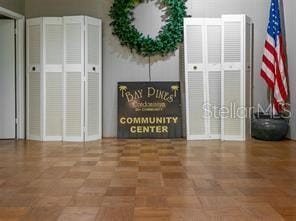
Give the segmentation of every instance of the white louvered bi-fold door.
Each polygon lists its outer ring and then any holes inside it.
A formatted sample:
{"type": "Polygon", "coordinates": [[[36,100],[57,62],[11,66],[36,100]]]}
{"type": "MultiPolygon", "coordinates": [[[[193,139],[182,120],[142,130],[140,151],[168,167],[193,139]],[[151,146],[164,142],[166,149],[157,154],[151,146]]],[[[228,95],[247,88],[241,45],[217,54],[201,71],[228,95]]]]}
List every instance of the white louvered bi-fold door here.
{"type": "Polygon", "coordinates": [[[102,113],[101,109],[102,105],[102,47],[101,20],[83,16],[70,16],[68,17],[46,17],[27,20],[27,135],[28,139],[46,141],[88,141],[101,139],[102,135],[102,113]]]}
{"type": "Polygon", "coordinates": [[[221,106],[221,19],[199,18],[190,18],[185,20],[185,44],[185,67],[187,113],[187,138],[190,140],[198,140],[219,139],[221,136],[221,120],[219,116],[219,110],[221,106]]]}
{"type": "Polygon", "coordinates": [[[85,17],[85,25],[86,29],[85,36],[85,72],[86,76],[85,91],[85,102],[86,106],[85,111],[85,140],[89,141],[101,139],[102,135],[102,127],[101,129],[102,121],[102,112],[101,108],[102,104],[102,59],[101,49],[102,45],[101,24],[101,20],[89,17],[85,17]]]}
{"type": "Polygon", "coordinates": [[[205,85],[206,81],[204,50],[204,31],[205,27],[204,23],[204,19],[192,18],[188,19],[184,19],[184,36],[185,66],[185,73],[186,95],[186,110],[187,132],[187,140],[202,139],[207,139],[207,120],[205,117],[204,105],[206,104],[207,98],[206,100],[207,92],[205,85]]]}
{"type": "Polygon", "coordinates": [[[212,139],[233,140],[245,140],[250,134],[250,120],[246,114],[248,114],[248,108],[252,103],[251,89],[252,73],[252,29],[251,20],[245,15],[223,15],[222,19],[206,18],[186,18],[184,21],[185,71],[186,93],[187,133],[187,139],[192,140],[212,139]]]}
{"type": "Polygon", "coordinates": [[[245,118],[244,113],[246,105],[245,99],[246,95],[245,86],[245,37],[246,15],[226,15],[222,17],[222,105],[225,110],[227,109],[222,116],[222,140],[245,140],[245,118]]]}
{"type": "Polygon", "coordinates": [[[221,120],[220,116],[221,100],[221,29],[222,31],[221,23],[221,19],[212,19],[208,18],[210,19],[205,19],[205,43],[206,76],[207,82],[205,86],[207,87],[207,100],[206,113],[205,115],[207,119],[207,139],[221,139],[221,120]]]}
{"type": "Polygon", "coordinates": [[[63,141],[84,141],[84,73],[84,16],[72,16],[70,17],[64,17],[64,114],[63,137],[63,141]]]}
{"type": "Polygon", "coordinates": [[[26,100],[27,104],[27,138],[33,140],[42,140],[41,122],[42,122],[41,118],[42,108],[41,99],[42,93],[41,89],[42,69],[41,62],[42,46],[42,40],[41,36],[42,30],[42,18],[38,18],[36,19],[31,19],[27,21],[27,78],[26,76],[27,86],[26,88],[27,92],[27,96],[26,100]]]}
{"type": "Polygon", "coordinates": [[[44,61],[44,83],[43,87],[45,88],[44,93],[44,129],[43,127],[44,135],[43,141],[62,141],[63,131],[63,66],[63,18],[43,18],[43,29],[44,43],[43,47],[44,61]]]}

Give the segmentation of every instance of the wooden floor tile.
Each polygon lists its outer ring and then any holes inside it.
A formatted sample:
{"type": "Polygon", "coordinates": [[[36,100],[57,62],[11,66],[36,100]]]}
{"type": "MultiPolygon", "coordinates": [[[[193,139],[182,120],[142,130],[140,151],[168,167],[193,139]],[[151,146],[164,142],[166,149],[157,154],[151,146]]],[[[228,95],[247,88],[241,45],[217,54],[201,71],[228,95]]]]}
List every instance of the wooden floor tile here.
{"type": "Polygon", "coordinates": [[[193,196],[171,196],[166,198],[169,207],[186,208],[201,208],[201,204],[197,197],[193,196]]]}
{"type": "Polygon", "coordinates": [[[22,207],[0,207],[0,221],[18,221],[22,220],[23,217],[28,213],[29,209],[30,208],[22,207]]]}
{"type": "Polygon", "coordinates": [[[103,207],[122,207],[134,207],[135,203],[135,197],[133,196],[105,196],[101,205],[103,207]]]}
{"type": "Polygon", "coordinates": [[[234,198],[232,197],[226,196],[200,196],[198,198],[202,208],[207,209],[214,209],[229,208],[233,208],[237,206],[238,205],[234,198]]]}
{"type": "Polygon", "coordinates": [[[106,196],[135,196],[136,190],[136,188],[134,187],[110,187],[107,189],[106,196]]]}
{"type": "Polygon", "coordinates": [[[147,207],[136,207],[134,211],[134,221],[149,221],[147,220],[156,221],[168,221],[169,219],[169,210],[168,208],[164,208],[158,207],[159,208],[147,207]]]}
{"type": "Polygon", "coordinates": [[[135,206],[138,207],[155,207],[153,208],[164,207],[162,208],[168,207],[168,202],[166,197],[162,196],[137,196],[135,202],[135,206]]]}
{"type": "Polygon", "coordinates": [[[136,187],[137,185],[137,178],[113,178],[111,181],[110,186],[113,187],[136,187]]]}
{"type": "Polygon", "coordinates": [[[170,208],[170,221],[209,221],[210,219],[202,210],[193,208],[170,208]]]}
{"type": "Polygon", "coordinates": [[[163,178],[166,179],[186,179],[187,177],[186,173],[178,172],[164,172],[163,174],[163,178]]]}
{"type": "Polygon", "coordinates": [[[66,207],[70,202],[72,198],[72,196],[55,196],[57,197],[51,196],[44,196],[38,200],[34,205],[35,206],[39,208],[54,207],[66,207]]]}
{"type": "Polygon", "coordinates": [[[112,207],[102,207],[100,210],[98,215],[97,216],[96,221],[133,221],[133,208],[127,207],[120,207],[116,208],[112,207]]]}
{"type": "Polygon", "coordinates": [[[68,207],[64,209],[62,213],[58,219],[58,221],[95,221],[96,219],[96,217],[99,211],[99,208],[93,207],[68,207]]]}
{"type": "Polygon", "coordinates": [[[269,205],[266,203],[258,203],[256,204],[251,204],[245,205],[240,208],[244,215],[246,217],[251,220],[257,221],[261,220],[278,221],[284,221],[284,218],[275,210],[269,205]]]}
{"type": "Polygon", "coordinates": [[[68,206],[75,207],[100,207],[103,201],[103,196],[99,194],[93,193],[79,193],[74,196],[73,196],[71,200],[68,204],[68,206]]]}
{"type": "Polygon", "coordinates": [[[62,213],[63,207],[59,207],[53,206],[51,207],[35,207],[30,209],[30,210],[22,220],[25,221],[41,221],[39,220],[46,221],[56,221],[62,213]]]}

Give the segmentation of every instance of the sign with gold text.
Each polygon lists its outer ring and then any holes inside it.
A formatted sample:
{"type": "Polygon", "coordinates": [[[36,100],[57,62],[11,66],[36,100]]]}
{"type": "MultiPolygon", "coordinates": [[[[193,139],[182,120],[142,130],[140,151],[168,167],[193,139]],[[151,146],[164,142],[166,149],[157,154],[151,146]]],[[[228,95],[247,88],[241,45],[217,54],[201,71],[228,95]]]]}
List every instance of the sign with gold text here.
{"type": "Polygon", "coordinates": [[[180,84],[179,82],[120,82],[118,85],[118,137],[122,139],[139,138],[153,138],[157,139],[164,138],[182,138],[182,118],[180,84]]]}

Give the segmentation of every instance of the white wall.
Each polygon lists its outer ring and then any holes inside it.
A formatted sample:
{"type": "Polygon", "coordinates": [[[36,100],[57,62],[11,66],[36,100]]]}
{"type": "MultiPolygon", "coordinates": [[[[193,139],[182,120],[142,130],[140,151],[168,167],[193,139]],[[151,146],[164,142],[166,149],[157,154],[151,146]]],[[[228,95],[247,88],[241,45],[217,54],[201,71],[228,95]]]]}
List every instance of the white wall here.
{"type": "Polygon", "coordinates": [[[295,11],[296,7],[296,1],[294,0],[285,0],[284,3],[284,9],[286,28],[286,40],[288,63],[289,73],[290,97],[292,113],[293,113],[292,118],[290,122],[291,130],[291,136],[295,141],[296,139],[296,41],[296,30],[295,25],[296,19],[296,15],[295,11]]]}
{"type": "Polygon", "coordinates": [[[22,14],[24,14],[25,8],[25,0],[0,0],[0,7],[3,7],[12,11],[22,14]]]}
{"type": "MultiPolygon", "coordinates": [[[[111,28],[109,27],[110,19],[108,14],[113,1],[108,0],[26,0],[26,15],[29,17],[75,15],[82,14],[102,18],[104,24],[103,31],[103,50],[104,98],[103,107],[104,121],[103,128],[105,137],[112,137],[116,136],[117,122],[116,124],[117,112],[117,101],[116,86],[118,81],[147,81],[149,67],[147,58],[145,59],[130,53],[129,49],[121,47],[117,38],[112,35],[111,28]]],[[[188,0],[188,13],[196,17],[219,17],[223,14],[227,14],[231,13],[235,14],[244,13],[251,17],[254,23],[255,35],[255,55],[254,59],[255,63],[254,98],[255,105],[260,103],[264,106],[268,105],[267,92],[267,88],[259,76],[259,72],[261,65],[261,61],[266,32],[270,0],[188,0]]],[[[180,79],[179,72],[179,51],[176,51],[174,55],[166,58],[153,58],[152,73],[152,80],[156,81],[163,80],[173,81],[180,79]]],[[[151,5],[139,12],[140,18],[136,20],[136,25],[144,32],[150,29],[152,33],[158,31],[161,22],[158,10],[152,10],[151,5]]],[[[287,16],[290,19],[286,19],[287,25],[288,43],[290,46],[288,55],[292,58],[296,59],[293,40],[295,37],[295,29],[292,24],[295,20],[295,0],[286,0],[287,16]]],[[[290,61],[290,75],[295,73],[295,62],[290,61]]],[[[293,75],[290,80],[296,89],[295,80],[295,76],[293,75]]],[[[295,90],[292,96],[295,101],[295,90]]],[[[296,110],[295,103],[294,104],[294,113],[296,110]]],[[[295,137],[295,126],[293,133],[295,137]]]]}

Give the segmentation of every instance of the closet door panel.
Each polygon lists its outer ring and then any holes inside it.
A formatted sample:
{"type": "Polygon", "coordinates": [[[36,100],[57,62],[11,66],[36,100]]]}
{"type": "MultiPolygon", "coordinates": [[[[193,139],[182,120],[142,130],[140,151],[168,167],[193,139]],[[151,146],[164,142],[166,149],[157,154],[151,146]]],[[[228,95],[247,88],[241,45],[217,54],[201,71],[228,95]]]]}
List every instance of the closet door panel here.
{"type": "Polygon", "coordinates": [[[31,140],[41,140],[41,113],[40,109],[41,103],[41,99],[40,88],[41,90],[40,81],[40,72],[30,72],[27,76],[27,138],[31,140]]]}
{"type": "MultiPolygon", "coordinates": [[[[211,65],[221,65],[221,55],[222,51],[221,46],[221,33],[222,29],[221,24],[221,20],[219,19],[215,19],[213,20],[207,20],[207,63],[211,65]]],[[[220,67],[216,67],[219,69],[220,69],[220,67]]]]}
{"type": "Polygon", "coordinates": [[[236,137],[241,136],[241,120],[242,119],[238,118],[236,110],[240,107],[241,101],[241,92],[240,94],[241,86],[241,78],[240,71],[225,71],[224,74],[224,107],[225,107],[229,110],[229,114],[225,114],[224,119],[224,124],[223,126],[225,139],[231,139],[231,137],[235,138],[236,137]]]}
{"type": "Polygon", "coordinates": [[[206,127],[204,113],[203,106],[205,103],[205,98],[204,100],[205,95],[204,86],[204,74],[201,72],[188,72],[188,76],[187,77],[188,81],[187,86],[188,84],[188,90],[187,88],[188,94],[188,98],[189,102],[187,107],[189,113],[188,117],[190,122],[189,123],[189,128],[188,126],[189,134],[189,139],[205,139],[206,137],[206,127]]]}
{"type": "Polygon", "coordinates": [[[41,85],[41,78],[42,68],[41,64],[42,56],[41,57],[42,51],[42,18],[36,19],[31,19],[27,21],[27,78],[26,76],[27,86],[26,88],[27,92],[27,128],[27,138],[33,140],[42,140],[42,115],[41,117],[42,109],[41,98],[42,94],[41,85]]]}
{"type": "Polygon", "coordinates": [[[211,71],[209,72],[208,72],[209,92],[209,107],[208,107],[210,112],[209,121],[209,138],[216,139],[220,139],[221,135],[221,119],[220,115],[221,105],[221,71],[211,71]]]}
{"type": "Polygon", "coordinates": [[[80,72],[67,72],[64,79],[65,81],[65,97],[64,128],[64,141],[83,141],[83,116],[81,113],[83,106],[81,95],[83,93],[81,85],[82,77],[80,72]]]}
{"type": "Polygon", "coordinates": [[[44,132],[44,141],[55,141],[62,140],[63,118],[63,96],[61,96],[63,93],[63,18],[55,18],[43,18],[44,34],[44,77],[44,85],[45,89],[44,104],[44,132]]]}
{"type": "Polygon", "coordinates": [[[63,137],[63,141],[84,141],[84,82],[85,78],[84,73],[84,18],[83,16],[71,16],[69,17],[64,17],[64,114],[63,137]]]}
{"type": "Polygon", "coordinates": [[[85,129],[86,127],[85,136],[86,141],[101,139],[102,135],[102,130],[101,126],[102,122],[102,66],[102,57],[101,50],[102,46],[101,21],[98,19],[87,17],[85,19],[86,30],[85,49],[85,59],[86,69],[85,71],[86,75],[85,102],[86,106],[85,111],[85,129]]]}
{"type": "Polygon", "coordinates": [[[241,25],[242,25],[240,21],[225,21],[224,24],[224,62],[227,63],[240,63],[241,61],[241,25]]]}
{"type": "Polygon", "coordinates": [[[221,19],[206,19],[206,43],[205,41],[206,47],[206,70],[208,90],[207,98],[207,102],[208,106],[207,105],[208,133],[208,139],[221,139],[221,120],[220,116],[221,100],[221,55],[222,51],[221,46],[221,33],[222,29],[221,24],[221,19]]]}
{"type": "Polygon", "coordinates": [[[253,75],[253,41],[252,43],[253,35],[253,29],[251,21],[248,17],[247,19],[246,30],[245,37],[246,35],[246,41],[245,46],[246,44],[245,57],[245,94],[246,92],[245,99],[245,105],[248,109],[248,114],[245,120],[245,129],[246,139],[250,139],[251,137],[251,120],[253,115],[253,111],[250,111],[254,104],[253,103],[253,90],[254,92],[253,83],[254,78],[253,75]]]}
{"type": "Polygon", "coordinates": [[[63,96],[61,96],[63,93],[63,76],[61,71],[61,73],[57,72],[46,72],[45,81],[46,81],[45,85],[46,89],[45,96],[46,101],[45,116],[45,125],[46,136],[44,140],[49,141],[53,140],[54,141],[60,141],[62,140],[62,136],[63,104],[63,96]]]}
{"type": "Polygon", "coordinates": [[[245,123],[244,110],[245,106],[244,97],[246,96],[245,92],[244,65],[244,46],[245,40],[244,36],[245,28],[245,15],[228,15],[222,17],[223,24],[222,37],[222,41],[223,45],[222,52],[223,71],[222,76],[222,106],[230,112],[222,116],[222,140],[245,140],[245,123]]]}
{"type": "Polygon", "coordinates": [[[205,117],[204,108],[205,103],[206,105],[207,92],[206,88],[207,80],[206,82],[205,64],[205,60],[204,31],[205,33],[204,19],[184,19],[184,31],[185,67],[186,98],[187,127],[187,139],[191,140],[194,139],[206,139],[207,135],[207,121],[205,117]]]}

